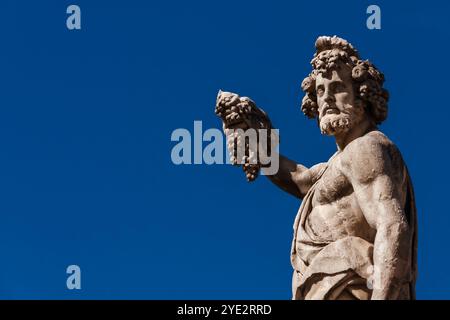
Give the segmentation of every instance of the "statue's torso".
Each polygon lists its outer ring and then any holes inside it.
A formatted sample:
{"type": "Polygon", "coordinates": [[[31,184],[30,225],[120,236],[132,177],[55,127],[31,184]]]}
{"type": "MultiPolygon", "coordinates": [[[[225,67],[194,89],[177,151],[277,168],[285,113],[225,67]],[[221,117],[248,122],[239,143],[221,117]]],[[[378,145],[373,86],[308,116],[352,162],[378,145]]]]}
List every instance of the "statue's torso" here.
{"type": "MultiPolygon", "coordinates": [[[[325,242],[333,242],[348,236],[356,236],[373,243],[375,238],[376,230],[370,226],[364,216],[351,183],[345,175],[342,167],[341,158],[346,156],[347,148],[335,155],[327,165],[328,167],[315,185],[315,191],[311,202],[312,208],[307,218],[306,223],[315,236],[325,242]]],[[[380,132],[375,132],[370,134],[375,136],[382,141],[391,145],[394,154],[391,159],[399,162],[396,167],[400,169],[393,174],[392,180],[397,182],[399,190],[404,194],[406,193],[406,183],[403,177],[397,176],[402,174],[404,165],[399,152],[393,143],[387,139],[385,135],[380,132]]]]}
{"type": "Polygon", "coordinates": [[[351,184],[341,171],[338,157],[341,155],[337,155],[315,186],[316,189],[312,199],[312,209],[307,219],[307,223],[316,236],[326,242],[332,242],[340,239],[346,236],[357,236],[373,243],[375,234],[375,230],[369,226],[364,216],[358,203],[353,189],[351,184]]]}

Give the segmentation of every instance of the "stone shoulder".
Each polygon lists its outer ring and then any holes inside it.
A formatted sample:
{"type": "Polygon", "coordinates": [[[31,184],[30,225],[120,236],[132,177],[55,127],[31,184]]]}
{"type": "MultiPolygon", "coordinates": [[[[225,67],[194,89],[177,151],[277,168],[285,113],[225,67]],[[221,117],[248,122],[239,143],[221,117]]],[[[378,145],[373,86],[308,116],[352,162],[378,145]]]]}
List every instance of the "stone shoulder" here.
{"type": "Polygon", "coordinates": [[[361,182],[366,183],[371,181],[381,174],[392,174],[395,169],[396,164],[393,160],[400,157],[400,153],[394,143],[385,135],[379,131],[371,131],[365,135],[356,139],[349,143],[342,153],[340,161],[342,170],[344,171],[344,174],[361,182]]]}

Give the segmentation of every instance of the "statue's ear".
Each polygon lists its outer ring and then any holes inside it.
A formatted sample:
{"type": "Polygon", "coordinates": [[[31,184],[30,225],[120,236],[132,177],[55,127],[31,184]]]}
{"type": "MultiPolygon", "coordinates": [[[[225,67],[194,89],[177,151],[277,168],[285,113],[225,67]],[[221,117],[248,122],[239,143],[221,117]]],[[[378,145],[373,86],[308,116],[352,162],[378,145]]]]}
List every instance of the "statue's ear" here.
{"type": "Polygon", "coordinates": [[[368,107],[368,103],[363,100],[362,98],[357,96],[356,98],[355,96],[354,103],[355,107],[359,109],[361,108],[365,108],[367,112],[368,107]]]}

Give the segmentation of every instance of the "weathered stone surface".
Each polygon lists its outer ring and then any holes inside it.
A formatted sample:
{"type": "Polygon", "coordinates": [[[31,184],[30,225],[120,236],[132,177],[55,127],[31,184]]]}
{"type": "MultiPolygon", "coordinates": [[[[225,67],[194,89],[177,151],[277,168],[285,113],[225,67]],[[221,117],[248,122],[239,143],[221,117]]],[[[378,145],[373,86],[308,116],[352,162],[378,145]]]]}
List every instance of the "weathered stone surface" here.
{"type": "MultiPolygon", "coordinates": [[[[292,285],[292,299],[414,299],[417,270],[417,223],[413,187],[406,167],[398,148],[376,127],[387,118],[388,92],[383,88],[384,76],[373,64],[366,60],[361,60],[355,48],[343,38],[322,36],[316,40],[316,52],[312,61],[313,71],[302,81],[302,88],[305,93],[301,108],[305,115],[318,121],[321,133],[334,136],[338,151],[325,163],[320,163],[308,168],[281,155],[279,172],[268,177],[273,183],[287,192],[301,199],[302,203],[294,223],[294,232],[291,253],[291,261],[294,269],[292,285]]],[[[255,104],[230,93],[220,93],[218,98],[219,114],[224,122],[224,129],[229,130],[239,126],[246,128],[255,126],[257,117],[267,127],[271,126],[269,118],[262,110],[259,114],[255,104]],[[235,118],[246,117],[246,122],[227,120],[225,114],[231,114],[231,107],[240,104],[243,109],[246,102],[251,105],[252,112],[246,115],[237,111],[235,118]]]]}

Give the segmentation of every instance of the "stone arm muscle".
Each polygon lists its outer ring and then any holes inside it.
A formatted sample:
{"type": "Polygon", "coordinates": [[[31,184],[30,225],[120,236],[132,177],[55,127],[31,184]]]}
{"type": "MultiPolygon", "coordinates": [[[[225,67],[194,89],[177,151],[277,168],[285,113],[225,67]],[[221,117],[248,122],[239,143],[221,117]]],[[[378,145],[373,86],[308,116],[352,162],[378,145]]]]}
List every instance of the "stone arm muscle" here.
{"type": "Polygon", "coordinates": [[[403,185],[400,172],[404,168],[397,168],[395,163],[392,159],[392,149],[389,145],[364,137],[359,143],[355,141],[347,146],[346,157],[342,157],[342,166],[348,178],[351,182],[359,205],[369,225],[376,230],[373,258],[374,266],[372,299],[396,299],[402,284],[407,281],[408,275],[404,273],[408,269],[409,259],[411,231],[405,216],[403,202],[405,189],[403,185]]]}
{"type": "Polygon", "coordinates": [[[276,174],[267,176],[274,184],[283,190],[296,197],[302,199],[306,194],[316,180],[317,175],[325,163],[320,163],[308,169],[308,168],[289,159],[279,154],[279,169],[276,174]]]}

